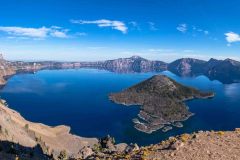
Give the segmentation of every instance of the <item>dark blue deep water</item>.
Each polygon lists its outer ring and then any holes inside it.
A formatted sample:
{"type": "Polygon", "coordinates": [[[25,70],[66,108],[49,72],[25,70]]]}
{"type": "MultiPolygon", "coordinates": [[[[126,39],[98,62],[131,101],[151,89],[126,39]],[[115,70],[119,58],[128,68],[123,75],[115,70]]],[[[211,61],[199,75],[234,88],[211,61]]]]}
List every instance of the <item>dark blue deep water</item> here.
{"type": "Polygon", "coordinates": [[[6,100],[10,107],[18,111],[27,119],[31,121],[44,123],[50,125],[58,125],[63,124],[71,126],[72,130],[71,132],[78,135],[88,137],[102,137],[108,134],[115,137],[117,142],[128,142],[126,143],[136,142],[141,145],[145,145],[159,142],[161,140],[173,135],[201,130],[232,130],[237,127],[240,127],[240,84],[231,84],[225,85],[217,81],[210,81],[207,77],[203,76],[183,78],[177,76],[169,72],[161,73],[167,75],[179,82],[186,85],[195,87],[199,89],[209,91],[213,91],[217,94],[213,99],[203,100],[194,100],[187,102],[190,109],[195,115],[185,122],[183,128],[178,129],[174,129],[166,133],[158,131],[151,134],[147,134],[137,131],[133,126],[132,120],[137,114],[139,110],[137,106],[129,107],[115,104],[108,100],[108,94],[112,92],[116,92],[148,78],[157,73],[116,74],[106,71],[91,69],[81,69],[77,70],[48,70],[40,71],[35,74],[27,74],[17,75],[9,79],[8,83],[1,91],[1,97],[6,100]]]}

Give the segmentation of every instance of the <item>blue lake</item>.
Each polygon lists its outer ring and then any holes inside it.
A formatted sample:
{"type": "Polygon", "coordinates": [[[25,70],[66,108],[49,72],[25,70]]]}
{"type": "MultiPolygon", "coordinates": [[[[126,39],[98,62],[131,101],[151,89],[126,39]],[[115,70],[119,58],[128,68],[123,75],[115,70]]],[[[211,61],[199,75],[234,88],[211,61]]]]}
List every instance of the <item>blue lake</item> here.
{"type": "Polygon", "coordinates": [[[81,69],[77,70],[48,70],[40,71],[35,74],[27,74],[17,75],[9,79],[7,85],[2,89],[0,94],[3,99],[6,99],[10,107],[18,111],[27,119],[31,121],[44,123],[52,126],[64,124],[72,127],[71,133],[86,137],[102,137],[108,134],[115,137],[117,142],[137,143],[141,145],[156,143],[171,136],[187,132],[192,132],[200,130],[232,130],[237,127],[240,127],[240,84],[231,84],[225,85],[217,81],[210,81],[206,76],[191,77],[179,77],[169,72],[164,72],[160,74],[165,74],[183,84],[207,91],[213,91],[217,94],[213,99],[201,100],[194,100],[187,102],[191,112],[196,114],[185,122],[183,128],[176,128],[164,134],[162,131],[157,131],[152,134],[147,134],[137,131],[133,126],[132,119],[137,116],[139,109],[137,106],[129,107],[115,104],[108,100],[108,94],[112,92],[116,92],[148,78],[157,73],[147,73],[119,74],[101,70],[91,69],[81,69]]]}

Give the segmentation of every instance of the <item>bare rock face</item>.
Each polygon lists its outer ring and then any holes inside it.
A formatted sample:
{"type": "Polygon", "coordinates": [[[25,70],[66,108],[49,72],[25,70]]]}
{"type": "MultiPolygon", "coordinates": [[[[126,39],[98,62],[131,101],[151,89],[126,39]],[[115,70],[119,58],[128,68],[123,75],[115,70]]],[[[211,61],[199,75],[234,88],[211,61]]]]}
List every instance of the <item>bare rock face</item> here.
{"type": "Polygon", "coordinates": [[[161,71],[166,70],[167,66],[168,65],[164,62],[160,61],[151,61],[138,56],[133,56],[129,58],[121,58],[113,60],[109,60],[102,62],[101,68],[115,72],[121,73],[138,72],[144,72],[157,71],[161,71]]]}
{"type": "Polygon", "coordinates": [[[216,61],[215,59],[215,63],[212,63],[213,65],[209,67],[208,68],[205,73],[210,79],[216,79],[224,83],[227,83],[240,82],[240,62],[230,59],[226,59],[222,61],[216,61]]]}
{"type": "Polygon", "coordinates": [[[128,145],[125,143],[121,143],[114,146],[116,146],[116,152],[119,153],[123,153],[126,149],[128,145]]]}
{"type": "Polygon", "coordinates": [[[110,100],[114,101],[116,103],[127,105],[140,105],[141,109],[139,115],[140,120],[134,120],[135,124],[136,122],[135,128],[139,130],[147,133],[151,133],[156,130],[163,128],[165,124],[170,124],[176,121],[183,121],[189,118],[192,114],[183,102],[184,101],[189,99],[198,98],[208,98],[213,96],[215,94],[208,92],[210,93],[204,93],[190,87],[184,86],[171,79],[166,76],[162,75],[157,75],[148,79],[122,91],[118,93],[113,93],[109,95],[110,100]]]}
{"type": "Polygon", "coordinates": [[[179,59],[173,62],[168,65],[168,70],[169,70],[174,73],[178,75],[185,76],[189,76],[199,74],[203,72],[204,64],[205,66],[206,61],[198,60],[199,59],[185,58],[181,58],[183,59],[179,59]]]}
{"type": "Polygon", "coordinates": [[[80,152],[82,156],[81,158],[85,159],[90,156],[94,153],[90,147],[86,147],[86,145],[84,148],[80,150],[80,152]]]}

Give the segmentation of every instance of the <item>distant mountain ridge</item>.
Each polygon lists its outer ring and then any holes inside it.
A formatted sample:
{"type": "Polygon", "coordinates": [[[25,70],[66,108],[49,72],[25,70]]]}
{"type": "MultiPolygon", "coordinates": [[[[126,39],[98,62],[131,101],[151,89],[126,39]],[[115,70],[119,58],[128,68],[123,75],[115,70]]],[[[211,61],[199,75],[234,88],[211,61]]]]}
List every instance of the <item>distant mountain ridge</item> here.
{"type": "Polygon", "coordinates": [[[214,80],[218,80],[222,82],[223,83],[229,83],[240,82],[240,62],[231,59],[219,60],[213,59],[213,58],[208,61],[204,61],[196,59],[188,58],[184,58],[175,61],[169,64],[168,65],[168,70],[178,75],[183,76],[191,76],[204,75],[208,77],[209,79],[214,80]]]}
{"type": "Polygon", "coordinates": [[[99,62],[97,68],[108,70],[114,72],[122,73],[141,72],[154,72],[165,71],[167,70],[172,72],[177,75],[182,76],[194,76],[203,75],[207,76],[210,80],[218,80],[224,83],[229,83],[240,82],[240,62],[231,59],[219,60],[211,58],[209,61],[207,61],[191,58],[182,58],[174,61],[170,63],[168,63],[161,61],[154,61],[148,60],[138,56],[133,56],[129,58],[121,58],[113,60],[110,60],[99,62]]]}
{"type": "Polygon", "coordinates": [[[231,83],[240,82],[240,62],[231,59],[219,60],[213,58],[208,61],[201,60],[192,58],[182,58],[169,63],[157,60],[148,60],[139,56],[134,56],[127,58],[120,58],[111,60],[91,62],[65,62],[43,61],[34,62],[12,61],[7,61],[0,57],[0,85],[4,85],[6,82],[6,78],[17,73],[30,72],[35,72],[39,70],[48,69],[58,69],[81,68],[93,68],[107,70],[112,72],[123,73],[130,73],[153,72],[170,71],[177,75],[182,76],[194,76],[203,75],[207,76],[211,80],[218,80],[223,83],[231,83]]]}
{"type": "Polygon", "coordinates": [[[133,56],[129,58],[121,58],[113,60],[109,60],[103,61],[101,67],[108,70],[116,72],[144,72],[155,71],[159,71],[166,70],[167,68],[167,63],[160,61],[151,61],[143,58],[139,56],[133,56]]]}

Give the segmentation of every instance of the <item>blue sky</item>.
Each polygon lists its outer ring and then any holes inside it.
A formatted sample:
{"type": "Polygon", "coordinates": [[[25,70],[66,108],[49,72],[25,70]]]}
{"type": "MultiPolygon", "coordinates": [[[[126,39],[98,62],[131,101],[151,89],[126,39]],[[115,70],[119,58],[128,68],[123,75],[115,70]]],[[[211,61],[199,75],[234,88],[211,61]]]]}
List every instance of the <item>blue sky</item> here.
{"type": "Polygon", "coordinates": [[[163,60],[168,62],[183,57],[189,57],[203,59],[207,60],[211,57],[222,59],[229,57],[235,59],[240,60],[239,50],[240,48],[240,1],[236,0],[227,1],[226,0],[140,0],[54,0],[0,0],[0,50],[8,60],[49,60],[72,61],[92,61],[109,59],[123,57],[129,57],[133,55],[139,55],[146,58],[151,59],[163,60]]]}

